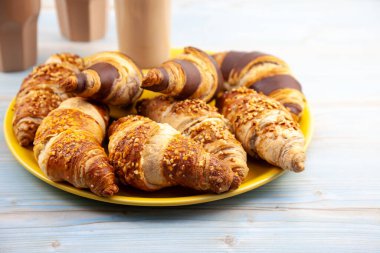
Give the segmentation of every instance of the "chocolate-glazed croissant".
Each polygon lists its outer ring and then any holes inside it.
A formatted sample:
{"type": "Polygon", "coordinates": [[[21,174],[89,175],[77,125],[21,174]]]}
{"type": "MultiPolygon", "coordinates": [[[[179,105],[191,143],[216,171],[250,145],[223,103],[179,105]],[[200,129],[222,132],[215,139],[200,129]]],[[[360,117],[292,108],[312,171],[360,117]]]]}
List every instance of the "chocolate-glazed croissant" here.
{"type": "Polygon", "coordinates": [[[182,100],[189,98],[194,99],[200,99],[207,102],[210,101],[223,85],[223,81],[221,73],[214,59],[206,53],[193,47],[186,47],[183,54],[178,55],[175,58],[163,63],[160,67],[151,69],[149,71],[144,78],[142,85],[143,88],[153,91],[162,93],[176,98],[182,100]]]}
{"type": "Polygon", "coordinates": [[[240,141],[247,152],[254,157],[259,157],[274,165],[290,171],[299,172],[304,169],[305,154],[304,149],[304,137],[299,127],[299,124],[293,120],[291,115],[287,109],[277,101],[248,88],[243,87],[226,93],[218,99],[217,104],[221,113],[231,122],[237,138],[240,141]]]}
{"type": "Polygon", "coordinates": [[[32,144],[35,136],[35,133],[43,118],[47,116],[49,112],[58,107],[62,101],[72,96],[72,94],[67,93],[60,87],[59,83],[66,78],[75,73],[78,73],[83,68],[84,64],[83,60],[79,56],[67,53],[53,55],[43,64],[34,68],[32,72],[25,78],[16,97],[15,110],[13,121],[13,129],[18,142],[23,146],[28,146],[32,144]]]}
{"type": "Polygon", "coordinates": [[[159,96],[152,99],[145,99],[138,103],[137,110],[141,115],[146,116],[160,123],[168,123],[184,135],[189,137],[204,147],[206,151],[214,155],[230,168],[234,171],[238,185],[244,180],[248,173],[247,159],[247,155],[240,143],[235,138],[229,129],[229,123],[222,115],[218,113],[215,107],[207,104],[201,100],[191,100],[177,101],[171,98],[163,96],[159,96]]]}
{"type": "Polygon", "coordinates": [[[213,55],[221,69],[225,84],[225,89],[230,90],[239,87],[248,87],[271,97],[277,100],[290,110],[295,120],[299,120],[305,107],[306,100],[302,92],[301,85],[293,76],[287,64],[279,58],[260,52],[244,52],[230,51],[228,52],[224,52],[213,55]]]}
{"type": "Polygon", "coordinates": [[[142,77],[141,71],[129,57],[119,52],[101,52],[86,58],[85,69],[81,72],[71,76],[61,83],[62,87],[68,92],[75,93],[77,96],[94,99],[110,105],[127,105],[136,101],[142,93],[141,85],[142,77]]]}
{"type": "Polygon", "coordinates": [[[114,167],[117,175],[122,183],[147,191],[154,191],[166,187],[178,185],[198,190],[220,193],[237,188],[234,180],[234,174],[232,170],[227,167],[218,159],[214,156],[208,153],[197,143],[187,137],[183,136],[176,130],[169,125],[157,123],[147,118],[140,116],[134,116],[130,115],[119,119],[110,126],[109,133],[109,144],[108,146],[110,161],[114,167]]]}
{"type": "Polygon", "coordinates": [[[53,181],[66,181],[79,188],[90,188],[91,191],[100,196],[111,196],[118,191],[112,166],[109,163],[108,158],[101,144],[105,135],[106,127],[108,123],[109,117],[107,108],[87,102],[84,98],[74,97],[64,101],[43,120],[37,131],[34,143],[34,154],[42,171],[53,181]]]}

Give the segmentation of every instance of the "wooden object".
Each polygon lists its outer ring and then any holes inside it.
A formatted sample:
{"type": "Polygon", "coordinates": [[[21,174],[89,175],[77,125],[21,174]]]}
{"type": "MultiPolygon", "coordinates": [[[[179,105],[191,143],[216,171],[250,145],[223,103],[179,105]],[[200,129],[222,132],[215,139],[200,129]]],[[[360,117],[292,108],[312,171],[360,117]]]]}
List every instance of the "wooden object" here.
{"type": "Polygon", "coordinates": [[[99,39],[104,37],[106,31],[107,5],[107,0],[56,0],[57,13],[61,30],[63,36],[73,41],[90,41],[99,39]]]}
{"type": "Polygon", "coordinates": [[[40,9],[40,0],[2,0],[0,3],[0,71],[7,72],[24,70],[32,66],[36,63],[37,55],[37,22],[40,9]]]}

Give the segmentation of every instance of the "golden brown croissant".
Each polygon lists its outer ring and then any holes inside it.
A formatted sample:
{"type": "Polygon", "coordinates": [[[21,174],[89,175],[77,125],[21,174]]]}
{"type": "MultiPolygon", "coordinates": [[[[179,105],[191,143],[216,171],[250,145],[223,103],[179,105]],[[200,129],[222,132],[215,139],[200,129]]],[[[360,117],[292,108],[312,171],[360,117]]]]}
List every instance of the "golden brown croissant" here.
{"type": "Polygon", "coordinates": [[[107,108],[87,102],[84,98],[74,97],[64,101],[43,120],[37,131],[34,143],[34,154],[42,171],[53,181],[66,181],[78,188],[89,188],[94,193],[100,196],[111,196],[117,192],[118,188],[115,182],[115,177],[113,168],[109,163],[107,155],[101,145],[104,137],[109,118],[107,108]]]}
{"type": "Polygon", "coordinates": [[[150,69],[143,81],[142,86],[145,89],[166,94],[181,100],[189,98],[203,100],[207,102],[210,101],[223,85],[223,81],[221,73],[214,59],[206,53],[193,47],[186,47],[184,50],[184,54],[179,55],[173,59],[163,63],[161,67],[150,69]]]}
{"type": "Polygon", "coordinates": [[[162,96],[151,99],[145,99],[138,103],[137,110],[141,115],[146,116],[157,122],[164,123],[168,123],[182,134],[191,138],[204,147],[206,151],[214,155],[232,169],[237,177],[235,180],[240,184],[248,174],[247,155],[240,143],[235,139],[234,135],[230,132],[228,122],[222,115],[218,113],[216,108],[207,104],[201,100],[191,100],[177,101],[168,97],[162,96]]]}
{"type": "Polygon", "coordinates": [[[176,130],[169,125],[157,123],[147,118],[140,116],[130,116],[119,119],[112,124],[109,130],[110,139],[108,148],[111,163],[114,167],[120,181],[128,185],[147,191],[154,191],[166,187],[178,185],[203,191],[208,191],[216,193],[221,193],[236,188],[233,171],[225,166],[221,161],[214,156],[208,153],[194,141],[187,137],[183,136],[176,130]]]}
{"type": "Polygon", "coordinates": [[[244,52],[231,51],[215,54],[214,57],[220,66],[225,82],[225,88],[228,90],[239,87],[247,87],[252,88],[258,92],[265,94],[277,100],[290,110],[295,120],[299,121],[306,104],[306,100],[302,92],[301,85],[293,76],[287,64],[279,58],[260,52],[244,52]]]}
{"type": "Polygon", "coordinates": [[[299,172],[304,169],[305,154],[304,149],[304,137],[299,127],[298,123],[293,120],[291,115],[288,110],[278,102],[264,95],[259,94],[253,90],[243,87],[225,93],[224,95],[220,97],[217,103],[220,111],[231,123],[235,132],[237,139],[241,142],[247,153],[255,157],[259,156],[263,159],[272,164],[291,171],[299,172]]]}
{"type": "Polygon", "coordinates": [[[119,52],[101,52],[86,58],[86,68],[81,73],[75,74],[64,80],[61,84],[66,91],[74,93],[78,96],[94,99],[110,105],[127,105],[136,101],[142,93],[141,85],[142,79],[142,75],[141,71],[129,57],[119,52]]]}
{"type": "Polygon", "coordinates": [[[24,80],[16,97],[15,110],[13,121],[13,129],[19,143],[23,146],[28,146],[32,144],[34,139],[35,133],[43,118],[52,110],[58,107],[61,102],[71,96],[59,87],[59,82],[64,79],[83,68],[83,61],[79,56],[66,53],[54,55],[47,60],[47,63],[36,67],[24,80]]]}
{"type": "Polygon", "coordinates": [[[45,64],[50,64],[54,63],[61,64],[65,67],[71,69],[75,72],[78,72],[78,69],[81,70],[84,68],[84,64],[85,64],[84,60],[82,58],[75,54],[67,53],[58,53],[52,55],[46,60],[45,64]]]}

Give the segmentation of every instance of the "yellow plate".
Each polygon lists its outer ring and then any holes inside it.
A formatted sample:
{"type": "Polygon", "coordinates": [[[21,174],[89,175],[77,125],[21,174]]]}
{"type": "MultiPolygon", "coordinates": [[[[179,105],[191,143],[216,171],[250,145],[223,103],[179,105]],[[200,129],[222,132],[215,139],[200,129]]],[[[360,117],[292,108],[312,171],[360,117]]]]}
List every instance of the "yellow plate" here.
{"type": "MultiPolygon", "coordinates": [[[[4,121],[4,131],[5,139],[10,150],[16,159],[33,175],[47,183],[55,187],[79,196],[100,201],[126,205],[149,206],[173,206],[186,205],[209,202],[238,195],[259,187],[275,179],[284,173],[283,170],[263,162],[259,162],[249,159],[248,165],[250,169],[247,179],[243,182],[239,188],[233,191],[217,195],[215,194],[206,194],[179,187],[168,188],[153,193],[149,193],[122,186],[118,194],[109,198],[100,197],[85,189],[78,189],[64,182],[60,183],[53,182],[43,174],[34,158],[32,150],[21,147],[18,143],[12,129],[12,121],[14,113],[14,108],[15,98],[9,106],[6,113],[4,121]]],[[[313,120],[309,109],[307,106],[301,119],[301,129],[305,136],[306,144],[306,148],[310,142],[313,130],[313,120]]],[[[155,97],[155,93],[145,91],[142,98],[155,97]]],[[[111,111],[112,115],[120,115],[125,113],[119,111],[111,111]]],[[[172,55],[179,52],[173,50],[172,55]]]]}

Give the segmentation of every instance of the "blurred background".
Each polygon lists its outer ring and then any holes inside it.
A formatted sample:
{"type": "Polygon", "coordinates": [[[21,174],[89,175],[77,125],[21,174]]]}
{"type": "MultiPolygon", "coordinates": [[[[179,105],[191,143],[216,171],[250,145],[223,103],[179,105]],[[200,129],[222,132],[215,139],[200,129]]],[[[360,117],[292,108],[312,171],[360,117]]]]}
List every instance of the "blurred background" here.
{"type": "MultiPolygon", "coordinates": [[[[314,88],[318,88],[321,83],[332,83],[343,82],[341,76],[347,76],[344,81],[346,89],[339,89],[339,96],[350,96],[349,88],[354,88],[362,79],[363,75],[373,77],[377,74],[378,68],[377,60],[380,56],[380,51],[376,48],[380,41],[380,32],[374,24],[380,24],[380,1],[343,1],[339,0],[331,1],[327,0],[317,1],[291,1],[269,0],[265,1],[243,0],[206,0],[202,1],[192,0],[173,0],[171,14],[171,36],[170,43],[172,47],[180,47],[191,45],[202,49],[215,51],[224,50],[257,50],[276,55],[288,62],[297,77],[304,85],[306,95],[314,88]],[[372,54],[369,58],[367,53],[372,54]]],[[[106,34],[104,38],[90,42],[72,42],[62,36],[59,27],[56,13],[54,0],[42,0],[38,24],[38,63],[42,63],[53,53],[65,51],[76,53],[83,56],[104,50],[118,50],[114,1],[107,1],[110,7],[107,19],[106,34]]],[[[332,98],[338,94],[332,92],[326,92],[324,98],[332,98]]],[[[380,84],[374,88],[380,94],[380,84]]]]}

